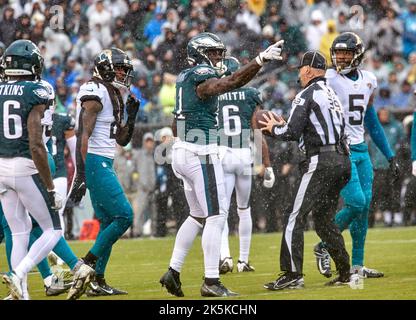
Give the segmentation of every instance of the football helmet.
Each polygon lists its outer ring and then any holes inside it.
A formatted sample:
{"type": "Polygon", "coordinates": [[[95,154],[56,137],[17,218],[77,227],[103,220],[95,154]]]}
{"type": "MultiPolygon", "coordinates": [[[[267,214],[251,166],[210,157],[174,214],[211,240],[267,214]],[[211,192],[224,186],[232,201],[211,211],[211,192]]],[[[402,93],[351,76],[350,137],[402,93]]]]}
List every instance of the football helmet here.
{"type": "Polygon", "coordinates": [[[335,38],[330,49],[331,58],[333,66],[335,67],[338,73],[344,74],[348,74],[351,70],[355,69],[360,65],[362,61],[364,56],[365,48],[363,43],[360,37],[356,34],[352,32],[344,32],[335,38]],[[336,57],[336,50],[345,50],[353,52],[353,57],[348,66],[344,67],[337,64],[336,57]]]}
{"type": "Polygon", "coordinates": [[[219,69],[218,65],[213,63],[208,56],[208,50],[221,50],[224,59],[226,50],[225,46],[221,40],[218,36],[212,33],[207,32],[203,32],[195,36],[188,42],[187,49],[187,57],[188,63],[192,66],[204,63],[210,65],[216,69],[219,69]]]}
{"type": "Polygon", "coordinates": [[[104,50],[95,58],[94,63],[94,76],[99,78],[106,82],[108,82],[118,87],[123,86],[128,88],[131,84],[133,76],[133,66],[131,61],[127,54],[123,51],[117,48],[113,48],[104,50]],[[121,69],[125,72],[122,74],[116,72],[121,69]]]}
{"type": "Polygon", "coordinates": [[[3,55],[3,63],[4,74],[7,76],[18,76],[33,75],[39,79],[43,70],[44,60],[41,54],[39,49],[32,41],[28,40],[16,40],[6,49],[3,55]]]}

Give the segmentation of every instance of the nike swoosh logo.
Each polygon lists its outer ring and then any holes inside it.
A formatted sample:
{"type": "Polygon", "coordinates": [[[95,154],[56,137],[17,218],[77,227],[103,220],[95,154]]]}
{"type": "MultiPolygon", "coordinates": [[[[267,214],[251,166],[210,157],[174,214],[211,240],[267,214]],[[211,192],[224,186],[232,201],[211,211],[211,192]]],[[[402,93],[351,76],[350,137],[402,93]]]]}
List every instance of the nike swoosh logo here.
{"type": "Polygon", "coordinates": [[[93,290],[97,290],[98,289],[98,285],[93,284],[95,283],[90,283],[90,285],[93,290]]]}
{"type": "Polygon", "coordinates": [[[109,294],[113,294],[113,289],[108,290],[104,288],[101,288],[103,291],[109,294]]]}

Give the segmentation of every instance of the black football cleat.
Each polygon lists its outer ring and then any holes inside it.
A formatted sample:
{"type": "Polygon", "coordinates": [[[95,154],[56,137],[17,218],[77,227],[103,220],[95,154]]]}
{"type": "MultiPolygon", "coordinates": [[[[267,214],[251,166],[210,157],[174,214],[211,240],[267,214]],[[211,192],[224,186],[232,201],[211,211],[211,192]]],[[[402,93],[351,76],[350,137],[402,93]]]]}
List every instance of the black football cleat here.
{"type": "Polygon", "coordinates": [[[304,281],[303,276],[304,275],[290,272],[284,272],[280,274],[280,275],[275,281],[265,284],[264,287],[265,288],[269,290],[274,291],[285,289],[300,289],[304,287],[304,281]]]}
{"type": "Polygon", "coordinates": [[[99,284],[98,282],[94,281],[90,283],[88,288],[86,291],[86,295],[90,297],[97,296],[101,296],[122,295],[127,295],[128,293],[129,292],[125,291],[109,286],[104,279],[103,283],[99,284]]]}
{"type": "Polygon", "coordinates": [[[208,285],[204,282],[201,288],[200,293],[201,291],[201,296],[206,297],[225,297],[236,296],[239,294],[227,289],[219,280],[218,282],[212,285],[208,285]]]}
{"type": "Polygon", "coordinates": [[[169,293],[178,297],[184,297],[184,294],[181,288],[181,284],[179,276],[179,273],[174,270],[170,267],[167,272],[162,276],[159,282],[161,283],[162,287],[166,287],[166,288],[169,293]]]}

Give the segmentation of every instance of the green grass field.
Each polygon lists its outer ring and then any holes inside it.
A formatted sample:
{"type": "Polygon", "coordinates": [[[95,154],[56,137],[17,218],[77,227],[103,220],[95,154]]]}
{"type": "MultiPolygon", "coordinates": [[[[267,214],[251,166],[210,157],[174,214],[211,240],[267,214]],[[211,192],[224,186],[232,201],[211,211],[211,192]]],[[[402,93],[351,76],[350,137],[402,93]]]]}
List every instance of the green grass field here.
{"type": "MultiPolygon", "coordinates": [[[[326,278],[320,275],[316,269],[315,261],[312,250],[318,238],[313,231],[305,232],[305,258],[304,263],[305,289],[272,292],[264,289],[263,284],[275,279],[279,271],[279,256],[281,233],[273,234],[257,234],[252,237],[251,262],[256,269],[254,273],[230,273],[221,278],[226,286],[241,294],[235,299],[270,300],[283,300],[312,299],[327,300],[338,299],[347,300],[366,299],[370,300],[385,299],[416,299],[416,227],[405,228],[378,228],[369,230],[366,245],[366,265],[385,272],[385,277],[378,279],[365,279],[363,290],[354,290],[347,287],[325,287],[326,278]]],[[[129,299],[140,300],[147,299],[170,300],[179,299],[168,294],[159,284],[159,278],[166,271],[174,242],[174,236],[161,239],[149,239],[121,240],[114,246],[106,277],[109,283],[130,293],[126,296],[103,297],[100,299],[129,299]]],[[[203,267],[201,244],[201,238],[198,237],[185,263],[181,278],[186,299],[201,299],[199,290],[202,283],[203,267]]],[[[42,299],[65,299],[64,295],[52,298],[47,298],[44,293],[41,277],[37,271],[29,274],[29,285],[31,298],[35,300],[42,299]]],[[[71,242],[70,244],[76,254],[83,256],[92,244],[91,242],[71,242]]],[[[230,244],[235,263],[238,258],[238,237],[231,237],[230,244]]],[[[0,271],[6,271],[5,249],[4,244],[0,244],[0,271]]],[[[344,235],[349,252],[351,248],[351,241],[348,231],[344,235]]],[[[7,293],[5,285],[0,285],[0,297],[4,297],[7,293]]],[[[99,299],[85,297],[81,299],[99,299]]]]}

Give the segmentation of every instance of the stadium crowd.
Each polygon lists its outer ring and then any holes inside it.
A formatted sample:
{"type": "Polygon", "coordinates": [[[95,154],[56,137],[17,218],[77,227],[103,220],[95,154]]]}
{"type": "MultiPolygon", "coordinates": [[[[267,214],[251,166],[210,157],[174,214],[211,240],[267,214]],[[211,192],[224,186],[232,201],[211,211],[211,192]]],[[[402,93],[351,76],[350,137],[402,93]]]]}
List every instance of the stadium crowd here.
{"type": "MultiPolygon", "coordinates": [[[[135,73],[131,91],[142,103],[137,119],[139,123],[132,145],[119,149],[115,167],[136,214],[135,228],[127,236],[155,235],[163,236],[180,225],[186,215],[186,203],[179,181],[173,174],[169,165],[155,163],[153,154],[158,145],[172,134],[169,128],[175,103],[175,80],[180,71],[187,67],[186,46],[190,38],[203,31],[209,31],[218,35],[227,47],[227,54],[237,57],[243,65],[278,39],[285,39],[285,63],[270,63],[251,84],[262,93],[264,108],[287,116],[298,88],[296,63],[306,50],[320,50],[331,64],[329,50],[332,40],[341,32],[354,31],[363,39],[367,52],[363,68],[373,72],[379,83],[374,104],[391,145],[398,154],[402,168],[402,177],[395,182],[386,173],[389,164],[370,143],[370,149],[375,171],[374,195],[370,225],[380,222],[388,226],[415,224],[416,191],[407,188],[412,181],[409,148],[410,129],[413,119],[410,115],[415,106],[416,70],[416,0],[367,0],[363,1],[341,0],[270,0],[266,1],[212,0],[71,0],[0,0],[0,52],[16,39],[29,39],[38,45],[45,60],[44,79],[53,85],[56,92],[57,112],[65,112],[75,116],[76,96],[80,86],[91,77],[94,58],[103,48],[114,46],[124,50],[133,61],[135,73]]],[[[272,232],[280,229],[280,218],[286,203],[278,199],[289,199],[290,187],[299,176],[296,165],[302,157],[295,144],[269,140],[273,168],[277,174],[275,187],[270,190],[264,188],[259,177],[255,175],[252,197],[254,231],[272,232]]],[[[82,218],[76,230],[68,229],[67,238],[78,237],[82,218]]],[[[78,214],[87,217],[83,211],[92,209],[75,209],[73,219],[78,214]]],[[[233,208],[230,215],[231,223],[235,216],[233,208]]],[[[235,231],[235,224],[230,223],[230,229],[235,231]]],[[[256,168],[258,174],[262,175],[262,168],[256,168]]]]}

